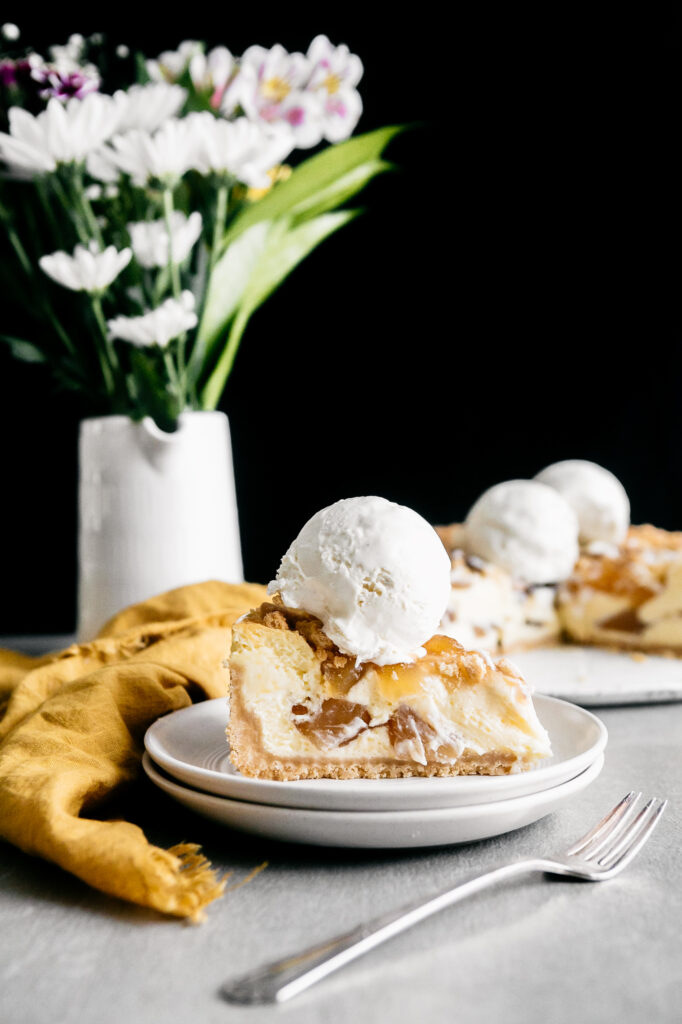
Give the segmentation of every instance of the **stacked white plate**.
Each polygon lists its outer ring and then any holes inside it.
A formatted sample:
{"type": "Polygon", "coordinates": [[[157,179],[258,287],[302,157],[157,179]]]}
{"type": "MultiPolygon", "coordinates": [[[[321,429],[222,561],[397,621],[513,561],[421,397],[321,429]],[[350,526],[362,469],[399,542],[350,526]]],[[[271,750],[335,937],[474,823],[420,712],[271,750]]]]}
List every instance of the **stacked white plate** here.
{"type": "Polygon", "coordinates": [[[572,704],[547,696],[535,695],[535,707],[552,740],[553,757],[543,765],[525,773],[502,776],[468,776],[374,780],[320,780],[281,782],[243,777],[231,764],[225,733],[229,713],[225,699],[211,700],[173,713],[152,724],[145,737],[144,769],[152,782],[185,807],[231,828],[277,840],[328,846],[383,848],[434,846],[474,841],[513,830],[538,820],[589,785],[597,777],[603,764],[607,733],[604,724],[591,713],[572,704]]]}

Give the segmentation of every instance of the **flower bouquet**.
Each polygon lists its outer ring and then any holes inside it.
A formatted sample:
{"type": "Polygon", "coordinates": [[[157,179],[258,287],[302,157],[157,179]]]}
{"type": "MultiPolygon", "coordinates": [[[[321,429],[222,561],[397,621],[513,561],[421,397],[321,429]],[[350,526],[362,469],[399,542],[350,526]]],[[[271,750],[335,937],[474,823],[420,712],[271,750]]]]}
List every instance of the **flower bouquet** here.
{"type": "Polygon", "coordinates": [[[237,59],[222,45],[209,51],[191,40],[151,60],[96,36],[74,36],[44,56],[19,48],[19,30],[6,24],[0,63],[0,286],[6,299],[0,337],[19,359],[45,365],[62,389],[77,393],[86,416],[80,430],[79,515],[79,637],[88,639],[119,607],[199,579],[240,580],[242,569],[228,420],[216,410],[251,315],[317,245],[358,215],[347,203],[367,182],[390,167],[381,154],[398,129],[391,127],[350,138],[363,108],[357,88],[363,69],[359,57],[319,35],[304,54],[252,45],[237,59]],[[299,151],[319,148],[305,160],[299,151]]]}
{"type": "Polygon", "coordinates": [[[18,48],[18,29],[6,24],[0,66],[0,150],[0,218],[5,234],[0,246],[1,287],[22,307],[21,327],[1,336],[18,359],[46,364],[62,388],[80,392],[90,415],[119,413],[138,421],[149,415],[161,429],[172,432],[183,410],[214,410],[218,404],[251,315],[318,244],[358,215],[344,205],[371,179],[389,168],[381,153],[398,128],[389,127],[350,138],[363,108],[357,87],[363,71],[359,57],[317,35],[305,54],[252,45],[237,59],[223,45],[209,51],[191,40],[151,61],[120,46],[110,53],[103,38],[74,36],[46,57],[18,48]],[[295,153],[324,144],[330,144],[302,161],[295,153]]]}

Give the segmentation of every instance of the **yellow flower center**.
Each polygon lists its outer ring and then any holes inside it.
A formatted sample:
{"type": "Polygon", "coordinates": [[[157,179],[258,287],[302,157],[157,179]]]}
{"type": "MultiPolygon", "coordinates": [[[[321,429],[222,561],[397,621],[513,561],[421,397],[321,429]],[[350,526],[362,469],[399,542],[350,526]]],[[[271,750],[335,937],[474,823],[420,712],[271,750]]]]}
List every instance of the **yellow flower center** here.
{"type": "Polygon", "coordinates": [[[270,190],[272,186],[278,182],[285,181],[292,175],[292,168],[288,165],[281,164],[274,167],[267,172],[272,184],[265,188],[249,188],[243,191],[243,194],[236,197],[240,198],[244,198],[248,201],[254,202],[266,195],[270,190]]]}
{"type": "Polygon", "coordinates": [[[336,74],[329,74],[324,81],[324,85],[330,95],[337,93],[341,85],[341,79],[336,74]]]}
{"type": "Polygon", "coordinates": [[[276,102],[280,102],[285,99],[291,90],[290,86],[284,79],[277,77],[273,77],[263,82],[262,87],[263,96],[268,100],[272,100],[276,102]]]}

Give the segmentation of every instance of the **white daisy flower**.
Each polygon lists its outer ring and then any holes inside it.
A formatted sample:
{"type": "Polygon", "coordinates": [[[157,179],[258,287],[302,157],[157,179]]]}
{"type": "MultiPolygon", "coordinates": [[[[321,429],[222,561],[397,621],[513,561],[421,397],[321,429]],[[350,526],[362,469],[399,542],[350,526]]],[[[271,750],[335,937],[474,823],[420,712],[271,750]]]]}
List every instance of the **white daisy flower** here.
{"type": "Polygon", "coordinates": [[[197,137],[198,141],[196,167],[202,173],[225,174],[252,188],[267,188],[272,184],[267,172],[287,157],[295,145],[293,131],[285,124],[268,125],[262,122],[255,122],[243,117],[231,122],[215,118],[209,113],[192,115],[197,124],[197,137]]]}
{"type": "Polygon", "coordinates": [[[81,65],[85,44],[85,38],[80,34],[72,34],[65,45],[54,45],[49,48],[51,63],[63,71],[73,71],[78,69],[81,65]]]}
{"type": "Polygon", "coordinates": [[[363,67],[360,58],[350,52],[346,45],[334,46],[325,35],[318,35],[309,46],[307,57],[314,69],[306,89],[320,96],[322,104],[323,131],[326,139],[331,142],[337,142],[350,137],[362,113],[362,100],[356,88],[363,74],[363,67]]]}
{"type": "Polygon", "coordinates": [[[197,149],[196,122],[193,117],[168,119],[155,133],[136,129],[114,136],[110,144],[97,158],[100,162],[93,168],[92,161],[88,169],[95,176],[111,182],[111,177],[101,177],[113,168],[130,176],[136,185],[143,186],[151,179],[159,179],[168,187],[173,186],[191,168],[195,166],[197,149]]]}
{"type": "Polygon", "coordinates": [[[155,59],[146,61],[146,69],[151,80],[157,82],[175,82],[187,68],[193,56],[203,52],[203,43],[192,40],[186,40],[181,43],[176,51],[164,51],[155,59]]]}
{"type": "Polygon", "coordinates": [[[90,248],[81,245],[77,245],[72,256],[62,250],[39,258],[39,266],[53,280],[64,287],[76,291],[84,291],[94,295],[104,291],[116,278],[129,262],[133,253],[129,247],[119,251],[112,245],[99,252],[93,243],[90,248]]]}
{"type": "Polygon", "coordinates": [[[86,168],[89,175],[97,181],[107,183],[114,185],[119,179],[120,173],[118,168],[112,159],[112,150],[107,146],[102,146],[90,153],[86,159],[86,168]]]}
{"type": "Polygon", "coordinates": [[[141,316],[135,317],[119,316],[107,322],[111,338],[119,338],[139,347],[148,347],[154,345],[164,348],[173,339],[197,325],[197,317],[194,311],[194,298],[191,292],[185,290],[179,299],[169,298],[157,308],[141,316]]]}
{"type": "Polygon", "coordinates": [[[0,157],[14,170],[39,174],[54,171],[58,164],[82,163],[90,153],[99,147],[116,131],[121,111],[121,94],[109,96],[98,93],[90,93],[82,99],[73,99],[63,102],[52,98],[45,109],[36,116],[17,106],[9,110],[9,134],[0,133],[0,157]]]}
{"type": "Polygon", "coordinates": [[[240,72],[235,84],[235,95],[247,116],[253,120],[261,120],[270,124],[283,123],[288,124],[294,135],[296,147],[307,148],[315,145],[322,140],[322,115],[321,98],[314,92],[307,92],[306,87],[313,69],[307,57],[300,53],[290,54],[278,43],[269,50],[259,46],[248,47],[241,60],[240,72]]]}
{"type": "Polygon", "coordinates": [[[152,132],[159,128],[166,120],[177,115],[185,101],[187,93],[182,87],[164,82],[157,82],[143,85],[134,85],[125,91],[118,131],[123,132],[134,129],[139,129],[152,132]]]}
{"type": "Polygon", "coordinates": [[[234,81],[238,68],[237,61],[226,47],[220,46],[215,48],[207,54],[200,52],[193,55],[189,62],[189,73],[196,90],[202,92],[210,94],[210,104],[213,109],[218,109],[223,104],[231,104],[233,109],[236,104],[229,99],[233,91],[229,87],[234,81]]]}
{"type": "MultiPolygon", "coordinates": [[[[127,228],[131,238],[132,249],[136,259],[145,268],[163,267],[169,264],[169,236],[165,219],[152,221],[128,223],[127,228]]],[[[171,215],[171,235],[173,264],[183,263],[201,234],[202,226],[202,218],[200,212],[194,212],[188,217],[180,211],[174,211],[171,215]]]]}

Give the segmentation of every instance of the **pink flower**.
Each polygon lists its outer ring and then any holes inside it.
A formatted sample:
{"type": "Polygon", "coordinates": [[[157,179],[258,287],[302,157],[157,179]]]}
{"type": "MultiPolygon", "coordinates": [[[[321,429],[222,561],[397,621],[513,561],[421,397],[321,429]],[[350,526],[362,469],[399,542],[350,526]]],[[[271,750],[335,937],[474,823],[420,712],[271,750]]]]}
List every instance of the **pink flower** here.
{"type": "Polygon", "coordinates": [[[239,75],[231,92],[251,120],[262,120],[270,124],[285,123],[292,129],[296,147],[307,148],[317,145],[323,136],[320,98],[305,90],[313,67],[302,53],[289,54],[279,43],[269,50],[259,46],[252,46],[243,54],[239,75]]]}
{"type": "Polygon", "coordinates": [[[324,137],[330,142],[337,142],[350,137],[362,113],[362,100],[356,88],[363,74],[363,67],[359,57],[351,53],[346,45],[334,46],[325,35],[319,35],[311,42],[307,56],[313,68],[307,88],[319,98],[322,106],[322,120],[324,137]]]}
{"type": "Polygon", "coordinates": [[[42,87],[39,91],[39,95],[45,100],[53,97],[64,100],[72,98],[82,99],[87,95],[98,90],[100,83],[99,79],[81,71],[60,71],[47,66],[33,70],[32,78],[42,87]]]}
{"type": "Polygon", "coordinates": [[[207,54],[202,52],[194,54],[189,63],[189,73],[195,89],[200,92],[209,94],[209,103],[213,109],[218,110],[222,104],[231,104],[231,98],[229,94],[229,88],[234,79],[237,72],[237,64],[235,59],[227,48],[223,46],[216,47],[207,54]]]}

